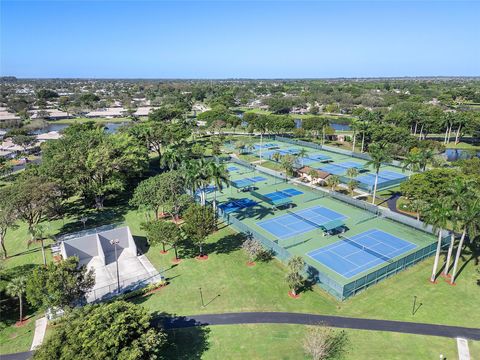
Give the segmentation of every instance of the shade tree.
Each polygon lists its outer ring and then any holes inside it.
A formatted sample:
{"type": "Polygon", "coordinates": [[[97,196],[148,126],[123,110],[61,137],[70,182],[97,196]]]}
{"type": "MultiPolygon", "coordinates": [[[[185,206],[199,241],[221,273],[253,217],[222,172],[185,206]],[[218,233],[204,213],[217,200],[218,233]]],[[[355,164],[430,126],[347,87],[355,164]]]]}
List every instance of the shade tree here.
{"type": "Polygon", "coordinates": [[[79,259],[76,257],[70,257],[57,263],[51,263],[44,266],[35,268],[27,280],[26,289],[26,294],[28,302],[34,306],[39,307],[43,309],[54,308],[68,309],[85,302],[87,293],[92,289],[95,283],[94,269],[88,270],[85,265],[79,265],[79,259]]]}
{"type": "Polygon", "coordinates": [[[49,337],[44,342],[33,354],[33,360],[68,359],[117,360],[125,360],[160,359],[167,342],[167,336],[161,327],[154,326],[151,313],[141,306],[125,301],[114,301],[114,302],[91,305],[80,307],[65,316],[55,328],[55,332],[49,337]]]}

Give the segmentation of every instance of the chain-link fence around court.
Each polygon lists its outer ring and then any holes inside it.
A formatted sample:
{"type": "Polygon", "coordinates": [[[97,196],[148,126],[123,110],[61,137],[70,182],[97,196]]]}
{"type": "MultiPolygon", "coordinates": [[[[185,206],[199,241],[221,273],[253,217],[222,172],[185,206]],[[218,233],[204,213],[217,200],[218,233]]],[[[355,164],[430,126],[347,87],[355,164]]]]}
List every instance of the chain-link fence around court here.
{"type": "MultiPolygon", "coordinates": [[[[436,249],[436,243],[432,242],[421,247],[417,250],[393,262],[387,263],[380,268],[352,281],[345,284],[340,283],[324,272],[309,264],[306,265],[305,274],[309,280],[315,283],[339,300],[344,300],[362,291],[368,287],[413,265],[435,253],[436,249]]],[[[390,220],[430,234],[435,233],[431,226],[412,218],[392,212],[388,209],[376,206],[340,193],[320,188],[313,185],[302,183],[295,179],[289,178],[290,182],[300,187],[307,187],[315,191],[322,192],[322,196],[327,196],[368,212],[375,216],[390,220]]],[[[225,214],[219,208],[219,214],[224,220],[228,224],[238,231],[253,237],[267,249],[272,251],[275,257],[285,263],[293,256],[288,249],[269,239],[238,219],[232,214],[225,214]]],[[[230,161],[267,174],[273,176],[284,178],[280,173],[273,170],[253,165],[237,158],[231,158],[230,161]]],[[[442,247],[448,245],[450,232],[442,232],[442,247]]]]}

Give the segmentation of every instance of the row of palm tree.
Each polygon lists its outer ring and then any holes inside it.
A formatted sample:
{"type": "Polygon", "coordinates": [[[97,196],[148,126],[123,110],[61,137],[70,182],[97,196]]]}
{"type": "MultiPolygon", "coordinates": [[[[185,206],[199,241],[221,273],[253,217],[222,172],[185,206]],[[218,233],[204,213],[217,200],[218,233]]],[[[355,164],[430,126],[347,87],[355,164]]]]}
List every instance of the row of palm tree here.
{"type": "Polygon", "coordinates": [[[434,201],[423,209],[425,216],[425,222],[431,224],[436,232],[438,230],[438,237],[436,253],[430,281],[435,282],[436,279],[442,245],[442,237],[443,231],[449,227],[452,229],[449,247],[447,253],[445,260],[444,269],[442,275],[450,279],[450,283],[454,285],[458,272],[459,262],[466,237],[469,235],[472,242],[480,231],[480,191],[477,183],[467,178],[458,178],[450,187],[448,196],[434,201]],[[460,238],[455,255],[452,272],[450,273],[451,263],[455,241],[455,233],[461,233],[460,238]]]}
{"type": "Polygon", "coordinates": [[[436,154],[434,150],[430,149],[418,149],[414,148],[406,155],[402,162],[402,166],[404,170],[409,170],[409,177],[415,172],[422,171],[426,171],[427,165],[432,164],[437,165],[439,161],[436,161],[436,154]]]}
{"type": "Polygon", "coordinates": [[[217,190],[223,190],[224,186],[229,186],[229,174],[224,164],[218,163],[214,161],[202,158],[198,160],[192,160],[184,162],[182,168],[187,186],[194,195],[198,190],[199,192],[201,206],[205,206],[206,202],[206,192],[208,187],[213,183],[214,189],[214,194],[213,209],[216,210],[217,196],[217,190]]]}

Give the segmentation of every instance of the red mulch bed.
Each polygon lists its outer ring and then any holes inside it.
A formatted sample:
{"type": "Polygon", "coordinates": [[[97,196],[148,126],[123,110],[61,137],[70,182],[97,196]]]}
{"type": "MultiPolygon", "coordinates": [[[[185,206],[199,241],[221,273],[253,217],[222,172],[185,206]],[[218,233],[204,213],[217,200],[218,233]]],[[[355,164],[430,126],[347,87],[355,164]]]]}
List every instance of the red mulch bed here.
{"type": "Polygon", "coordinates": [[[161,290],[162,289],[168,285],[166,284],[163,285],[155,289],[151,290],[148,292],[142,295],[144,297],[157,292],[161,290]]]}
{"type": "Polygon", "coordinates": [[[21,321],[18,321],[15,323],[15,327],[21,327],[27,324],[30,321],[27,319],[25,319],[21,321]]]}
{"type": "Polygon", "coordinates": [[[172,261],[173,264],[177,264],[181,262],[181,259],[177,258],[173,258],[172,261]]]}
{"type": "Polygon", "coordinates": [[[208,259],[208,255],[204,255],[202,256],[197,256],[196,259],[202,261],[204,261],[208,259]]]}
{"type": "Polygon", "coordinates": [[[247,261],[246,264],[248,267],[252,267],[255,266],[256,263],[254,262],[247,261]]]}
{"type": "Polygon", "coordinates": [[[169,251],[162,251],[164,250],[160,251],[160,254],[164,255],[169,253],[167,252],[169,251]]]}
{"type": "Polygon", "coordinates": [[[288,293],[288,296],[294,299],[296,299],[300,298],[300,295],[298,294],[294,295],[290,290],[288,293]]]}
{"type": "Polygon", "coordinates": [[[439,282],[437,280],[433,281],[432,282],[430,278],[429,277],[428,282],[429,282],[433,284],[437,284],[439,282]]]}

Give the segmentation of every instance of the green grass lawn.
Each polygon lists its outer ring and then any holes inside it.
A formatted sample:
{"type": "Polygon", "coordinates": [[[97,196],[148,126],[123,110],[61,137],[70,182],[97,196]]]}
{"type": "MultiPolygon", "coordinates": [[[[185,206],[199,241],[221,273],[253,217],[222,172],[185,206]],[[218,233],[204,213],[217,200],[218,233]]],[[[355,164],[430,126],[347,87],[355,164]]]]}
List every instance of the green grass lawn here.
{"type": "MultiPolygon", "coordinates": [[[[480,316],[474,299],[478,298],[477,274],[472,260],[468,262],[458,278],[458,285],[453,287],[441,280],[435,286],[428,282],[432,264],[432,258],[420,263],[344,302],[339,302],[315,286],[301,294],[301,298],[294,300],[287,296],[288,289],[284,280],[286,267],[276,260],[265,263],[258,263],[253,267],[246,267],[247,258],[240,249],[241,237],[228,227],[224,227],[209,238],[207,248],[210,258],[206,261],[195,260],[196,249],[181,251],[183,261],[177,266],[171,266],[172,250],[166,256],[159,253],[160,247],[151,247],[146,254],[157,269],[164,272],[170,284],[156,294],[134,300],[152,311],[183,315],[245,311],[281,311],[302,312],[434,323],[476,327],[480,322],[480,316]],[[410,315],[413,295],[417,295],[422,305],[415,316],[410,315]],[[203,291],[206,307],[202,309],[198,287],[203,291]]],[[[38,245],[26,246],[28,236],[24,225],[17,230],[8,232],[6,244],[11,256],[8,260],[4,261],[0,286],[4,287],[9,278],[17,274],[28,274],[35,265],[41,264],[42,258],[38,245]]],[[[33,320],[42,314],[27,306],[27,316],[33,316],[26,326],[19,328],[12,327],[18,316],[16,299],[8,302],[5,314],[7,327],[0,330],[0,353],[6,353],[29,350],[33,335],[33,320]]],[[[143,214],[122,205],[99,213],[91,212],[90,217],[101,223],[123,221],[129,225],[134,235],[143,236],[140,225],[144,218],[143,214]]],[[[83,215],[80,211],[77,215],[72,209],[73,215],[64,221],[60,220],[51,223],[51,233],[77,229],[81,226],[77,219],[83,215]]],[[[429,352],[438,348],[437,343],[431,343],[429,352]]],[[[467,259],[471,256],[467,250],[465,254],[467,259]]],[[[211,341],[216,341],[216,336],[212,336],[211,341]]],[[[213,352],[210,358],[216,358],[213,352]]]]}
{"type": "Polygon", "coordinates": [[[446,143],[446,148],[449,149],[457,149],[476,150],[480,150],[480,145],[475,145],[467,143],[461,142],[460,142],[457,144],[454,143],[456,142],[451,142],[447,144],[446,143]]]}
{"type": "MultiPolygon", "coordinates": [[[[271,324],[249,324],[245,325],[211,326],[205,328],[185,329],[171,331],[169,335],[176,345],[169,350],[166,354],[168,358],[183,359],[201,358],[208,359],[308,359],[303,350],[303,343],[306,327],[297,325],[271,324]]],[[[441,353],[448,359],[457,359],[456,343],[454,339],[404,334],[371,331],[353,330],[346,330],[349,341],[346,347],[347,351],[343,359],[347,360],[362,359],[377,360],[390,359],[438,359],[441,353]]]]}

